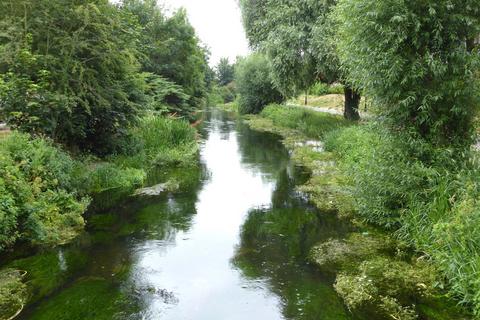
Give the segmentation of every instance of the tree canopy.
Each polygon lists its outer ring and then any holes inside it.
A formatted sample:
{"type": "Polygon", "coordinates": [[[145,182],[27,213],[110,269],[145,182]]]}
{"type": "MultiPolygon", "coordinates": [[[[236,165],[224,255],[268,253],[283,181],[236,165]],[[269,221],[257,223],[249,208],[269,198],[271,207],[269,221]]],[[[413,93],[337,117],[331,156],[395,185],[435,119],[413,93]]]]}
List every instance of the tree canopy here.
{"type": "MultiPolygon", "coordinates": [[[[254,49],[266,52],[271,62],[275,84],[288,96],[297,95],[301,92],[307,91],[319,80],[329,83],[340,82],[348,85],[338,62],[334,37],[335,29],[331,15],[332,10],[335,6],[335,1],[295,0],[268,0],[264,1],[246,0],[240,0],[244,23],[250,44],[254,49]]],[[[348,118],[357,119],[359,98],[357,93],[347,86],[346,95],[347,100],[345,116],[348,118]],[[353,97],[353,104],[349,103],[348,97],[353,97]]]]}
{"type": "Polygon", "coordinates": [[[234,64],[231,64],[228,58],[221,58],[219,62],[216,67],[216,75],[219,85],[224,86],[225,86],[230,83],[234,80],[235,66],[234,64]]]}
{"type": "Polygon", "coordinates": [[[473,128],[472,123],[479,105],[478,94],[478,52],[472,47],[473,39],[479,32],[479,1],[418,1],[400,2],[392,0],[340,0],[336,10],[336,16],[338,27],[338,46],[342,63],[348,71],[349,79],[373,98],[388,122],[393,126],[410,131],[416,136],[438,144],[457,144],[470,146],[473,128]]]}
{"type": "Polygon", "coordinates": [[[165,16],[154,0],[126,0],[117,5],[112,4],[107,0],[21,0],[0,2],[0,114],[11,126],[31,133],[46,135],[74,150],[91,151],[102,154],[114,152],[112,142],[121,138],[146,108],[154,106],[157,111],[173,112],[187,118],[197,106],[201,106],[206,96],[207,52],[200,44],[184,10],[179,10],[169,17],[165,16]]]}

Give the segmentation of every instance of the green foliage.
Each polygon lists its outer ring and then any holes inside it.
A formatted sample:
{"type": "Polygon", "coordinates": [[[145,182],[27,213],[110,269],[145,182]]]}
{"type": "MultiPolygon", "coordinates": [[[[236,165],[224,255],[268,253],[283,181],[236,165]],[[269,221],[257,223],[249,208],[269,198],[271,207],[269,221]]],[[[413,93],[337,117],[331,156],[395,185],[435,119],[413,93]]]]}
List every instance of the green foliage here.
{"type": "Polygon", "coordinates": [[[230,103],[234,101],[236,99],[237,95],[237,90],[236,83],[234,82],[230,82],[225,86],[221,88],[220,89],[220,93],[223,99],[224,103],[230,103]]]}
{"type": "Polygon", "coordinates": [[[337,83],[333,83],[335,84],[330,85],[328,89],[328,94],[344,94],[345,87],[341,84],[337,83]]]}
{"type": "Polygon", "coordinates": [[[227,58],[221,58],[216,68],[216,77],[218,82],[220,86],[225,86],[232,82],[234,79],[235,68],[235,64],[230,64],[229,59],[227,58]]]}
{"type": "Polygon", "coordinates": [[[362,262],[358,269],[358,273],[340,273],[337,278],[335,288],[342,297],[347,305],[352,311],[357,310],[367,310],[373,306],[378,316],[389,318],[407,320],[413,320],[418,318],[413,305],[409,305],[411,296],[417,292],[421,295],[428,295],[426,288],[431,288],[435,282],[435,272],[430,268],[426,266],[413,266],[407,263],[381,257],[362,262]]]}
{"type": "Polygon", "coordinates": [[[145,92],[147,101],[146,106],[148,110],[154,111],[160,114],[174,114],[189,119],[194,111],[191,105],[189,104],[190,98],[184,91],[182,87],[155,74],[147,73],[145,75],[146,88],[145,92]]]}
{"type": "Polygon", "coordinates": [[[393,135],[380,127],[351,127],[351,128],[330,134],[326,139],[326,148],[336,152],[345,162],[349,168],[348,175],[352,177],[355,187],[355,198],[357,199],[358,211],[361,216],[370,223],[394,229],[399,227],[402,214],[411,196],[421,197],[423,190],[427,190],[429,183],[435,176],[436,172],[431,170],[418,158],[422,155],[415,154],[415,150],[410,150],[406,138],[399,135],[393,135]]]}
{"type": "Polygon", "coordinates": [[[325,148],[334,152],[340,157],[340,164],[353,187],[353,191],[359,216],[370,223],[395,231],[397,236],[420,252],[426,254],[447,279],[451,292],[463,302],[473,306],[474,311],[479,314],[480,307],[478,278],[480,270],[478,248],[479,239],[476,226],[479,222],[478,202],[480,198],[480,166],[475,155],[466,154],[462,155],[454,154],[452,150],[435,148],[421,140],[411,140],[406,133],[393,133],[377,125],[370,125],[346,128],[327,134],[325,148]]]}
{"type": "Polygon", "coordinates": [[[338,46],[343,66],[348,69],[350,80],[365,91],[366,95],[373,98],[390,125],[400,128],[433,143],[442,145],[455,144],[468,147],[471,143],[472,121],[479,105],[478,94],[478,56],[470,45],[470,39],[479,34],[479,4],[478,0],[466,1],[441,1],[429,0],[425,1],[365,0],[340,0],[336,10],[336,18],[340,28],[338,34],[338,46]]]}
{"type": "Polygon", "coordinates": [[[308,91],[308,93],[315,96],[321,96],[329,94],[344,94],[344,86],[340,84],[336,83],[331,85],[321,82],[316,82],[308,91]]]}
{"type": "Polygon", "coordinates": [[[311,49],[312,29],[316,21],[325,8],[321,2],[305,0],[287,1],[270,0],[261,2],[250,0],[242,0],[240,4],[244,19],[244,24],[247,31],[247,37],[252,45],[266,51],[271,62],[275,84],[280,88],[285,95],[290,96],[294,95],[309,88],[316,81],[316,68],[317,62],[311,49]]]}
{"type": "Polygon", "coordinates": [[[279,103],[283,101],[284,97],[280,92],[273,84],[271,76],[271,69],[268,61],[263,55],[257,54],[253,54],[247,58],[240,60],[238,63],[236,71],[236,83],[239,96],[240,94],[239,105],[239,111],[244,114],[251,113],[258,113],[267,105],[271,103],[279,103]]]}
{"type": "Polygon", "coordinates": [[[124,134],[123,128],[128,127],[135,119],[142,99],[141,82],[138,77],[136,55],[135,39],[139,30],[132,20],[106,1],[65,1],[61,0],[47,1],[20,0],[0,3],[0,31],[2,35],[0,41],[0,111],[12,126],[28,132],[44,134],[75,149],[90,150],[100,154],[111,152],[111,142],[124,134]]]}
{"type": "Polygon", "coordinates": [[[68,155],[52,145],[52,143],[42,139],[30,139],[27,134],[13,133],[0,140],[0,243],[0,250],[4,250],[19,240],[37,244],[56,244],[66,242],[75,236],[83,227],[84,222],[82,216],[88,204],[88,200],[79,198],[75,193],[75,181],[73,181],[75,163],[68,155]]]}
{"type": "Polygon", "coordinates": [[[198,151],[196,140],[196,131],[184,120],[153,115],[149,115],[139,120],[137,125],[130,130],[130,135],[133,139],[123,141],[124,145],[117,148],[132,151],[106,157],[107,162],[98,161],[98,159],[86,159],[82,168],[83,173],[78,174],[79,178],[80,189],[88,193],[97,193],[112,189],[121,189],[130,190],[140,187],[146,180],[148,173],[158,166],[187,166],[193,164],[198,151]]]}
{"type": "Polygon", "coordinates": [[[26,285],[22,281],[24,274],[22,271],[7,268],[0,271],[0,317],[3,319],[8,319],[13,316],[19,311],[23,308],[27,298],[27,294],[26,285]]]}
{"type": "Polygon", "coordinates": [[[206,78],[209,74],[208,59],[208,52],[201,46],[193,28],[187,18],[186,10],[182,9],[175,12],[168,18],[154,0],[122,0],[121,5],[122,10],[136,17],[143,29],[141,34],[138,38],[139,48],[142,54],[141,60],[142,70],[165,78],[181,87],[183,91],[189,98],[188,102],[189,108],[185,113],[201,106],[207,94],[207,87],[206,78]]]}
{"type": "Polygon", "coordinates": [[[350,123],[338,116],[297,107],[292,107],[272,104],[266,107],[261,113],[262,117],[272,120],[275,125],[292,129],[295,129],[300,131],[307,136],[313,138],[322,138],[326,133],[338,128],[349,125],[350,123]]]}
{"type": "Polygon", "coordinates": [[[142,119],[134,134],[138,136],[142,142],[143,148],[148,162],[154,165],[173,163],[182,163],[191,161],[192,155],[196,154],[198,150],[196,142],[196,130],[190,126],[188,122],[173,118],[167,118],[161,117],[149,116],[142,119]]]}
{"type": "Polygon", "coordinates": [[[329,87],[327,84],[320,82],[316,82],[308,91],[308,93],[312,95],[319,96],[325,95],[329,93],[329,87]]]}
{"type": "MultiPolygon", "coordinates": [[[[274,82],[284,95],[291,97],[306,91],[320,80],[326,83],[333,83],[337,81],[347,84],[346,78],[337,53],[336,36],[337,24],[331,13],[336,5],[336,1],[298,0],[269,0],[265,1],[247,0],[241,0],[240,4],[247,36],[253,48],[266,52],[272,66],[274,82]]],[[[345,118],[355,120],[359,119],[358,110],[359,99],[345,100],[345,118]]],[[[348,84],[345,92],[346,97],[359,94],[348,84]]]]}
{"type": "Polygon", "coordinates": [[[136,168],[124,167],[114,163],[104,162],[106,163],[99,162],[101,163],[94,163],[88,166],[87,172],[84,176],[84,180],[82,188],[90,193],[99,193],[107,190],[120,188],[127,189],[132,189],[136,187],[140,187],[146,179],[146,174],[145,170],[136,168]]]}

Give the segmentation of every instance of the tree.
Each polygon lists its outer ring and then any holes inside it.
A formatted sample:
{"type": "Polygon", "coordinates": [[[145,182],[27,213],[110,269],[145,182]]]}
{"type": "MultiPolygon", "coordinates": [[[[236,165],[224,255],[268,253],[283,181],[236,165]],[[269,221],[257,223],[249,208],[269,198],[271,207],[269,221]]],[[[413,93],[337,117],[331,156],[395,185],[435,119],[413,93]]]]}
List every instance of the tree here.
{"type": "Polygon", "coordinates": [[[216,67],[216,75],[218,82],[220,86],[225,86],[234,80],[235,65],[230,63],[228,58],[221,58],[217,66],[216,67]]]}
{"type": "Polygon", "coordinates": [[[474,48],[472,39],[479,33],[480,2],[476,0],[466,1],[456,0],[444,1],[428,0],[424,1],[366,0],[340,0],[336,10],[336,19],[340,27],[338,33],[340,57],[343,65],[349,70],[349,79],[374,99],[380,110],[391,126],[412,133],[414,137],[425,139],[436,145],[451,145],[470,146],[473,127],[472,123],[478,108],[478,53],[474,48]]]}
{"type": "Polygon", "coordinates": [[[240,95],[239,106],[240,112],[245,114],[250,113],[259,113],[267,105],[271,103],[278,103],[283,102],[284,98],[280,91],[274,86],[271,74],[272,72],[268,61],[265,56],[258,54],[254,54],[239,61],[236,68],[236,72],[235,76],[237,85],[237,90],[240,95]]]}
{"type": "Polygon", "coordinates": [[[158,75],[167,79],[182,87],[185,94],[189,96],[189,108],[181,114],[187,117],[196,108],[201,105],[207,93],[206,80],[208,76],[208,51],[201,46],[194,29],[188,21],[187,14],[184,9],[177,10],[170,18],[165,16],[155,0],[122,0],[121,9],[135,16],[144,30],[139,38],[139,46],[143,56],[141,62],[143,71],[158,75]]]}
{"type": "Polygon", "coordinates": [[[106,0],[17,0],[19,1],[0,1],[0,110],[11,126],[31,133],[44,134],[75,149],[87,150],[101,154],[111,152],[111,142],[124,134],[127,127],[135,121],[143,98],[142,82],[138,75],[136,40],[139,30],[136,24],[106,0]]]}
{"type": "Polygon", "coordinates": [[[333,38],[335,27],[330,24],[330,13],[335,5],[335,1],[299,0],[268,0],[264,1],[248,0],[241,0],[240,3],[245,27],[250,44],[255,49],[266,52],[272,63],[273,73],[275,82],[285,95],[290,96],[305,92],[307,97],[308,90],[319,80],[329,83],[339,81],[345,84],[345,117],[351,119],[359,119],[358,108],[361,95],[346,82],[337,59],[335,43],[333,38]]]}

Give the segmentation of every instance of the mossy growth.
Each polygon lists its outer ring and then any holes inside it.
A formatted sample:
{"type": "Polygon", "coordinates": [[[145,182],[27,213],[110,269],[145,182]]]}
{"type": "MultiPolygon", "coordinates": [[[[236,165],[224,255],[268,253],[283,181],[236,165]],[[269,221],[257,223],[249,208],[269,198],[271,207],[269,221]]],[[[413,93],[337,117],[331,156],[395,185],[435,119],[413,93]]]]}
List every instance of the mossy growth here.
{"type": "Polygon", "coordinates": [[[28,303],[31,304],[45,297],[53,292],[61,286],[65,284],[69,277],[80,269],[85,265],[87,259],[85,254],[79,250],[68,250],[66,251],[51,251],[26,258],[17,260],[12,263],[10,267],[26,271],[25,281],[28,289],[28,303]]]}
{"type": "MultiPolygon", "coordinates": [[[[431,264],[421,261],[410,263],[389,257],[379,256],[364,261],[354,270],[339,272],[334,287],[337,292],[343,299],[348,308],[353,312],[359,312],[369,314],[373,314],[377,317],[406,320],[417,319],[421,317],[427,319],[438,319],[425,313],[433,298],[438,294],[436,286],[438,282],[437,275],[438,273],[431,264]],[[421,304],[422,308],[416,306],[421,304]]],[[[455,308],[443,308],[443,312],[448,315],[451,320],[454,314],[457,319],[464,319],[455,308]]]]}
{"type": "Polygon", "coordinates": [[[11,319],[23,309],[27,299],[27,286],[22,282],[26,272],[10,268],[5,269],[0,271],[0,319],[11,319]]]}
{"type": "Polygon", "coordinates": [[[388,254],[395,251],[395,241],[384,235],[366,232],[364,233],[352,233],[345,239],[331,239],[312,248],[310,255],[310,260],[324,271],[331,272],[336,272],[340,270],[351,270],[356,268],[364,260],[374,256],[383,255],[388,254]]]}
{"type": "Polygon", "coordinates": [[[55,319],[58,320],[66,319],[70,320],[91,319],[101,320],[103,319],[107,320],[119,318],[124,318],[121,316],[127,314],[125,298],[115,285],[101,278],[83,278],[77,281],[71,286],[39,306],[29,317],[30,319],[45,320],[55,319]]]}

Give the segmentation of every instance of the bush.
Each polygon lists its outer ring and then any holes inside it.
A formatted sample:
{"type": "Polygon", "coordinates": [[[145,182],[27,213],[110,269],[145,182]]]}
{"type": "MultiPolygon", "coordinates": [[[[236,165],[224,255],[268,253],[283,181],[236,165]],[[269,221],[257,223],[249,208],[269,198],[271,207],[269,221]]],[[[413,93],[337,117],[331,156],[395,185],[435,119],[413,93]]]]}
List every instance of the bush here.
{"type": "Polygon", "coordinates": [[[339,94],[343,95],[344,93],[345,88],[342,84],[338,84],[337,82],[337,84],[333,84],[328,87],[328,94],[339,94]]]}
{"type": "Polygon", "coordinates": [[[148,110],[154,111],[160,114],[166,114],[168,113],[189,119],[194,111],[194,107],[189,104],[190,96],[183,91],[182,87],[160,76],[150,73],[145,73],[144,75],[146,86],[145,90],[146,94],[147,103],[146,105],[148,110]]]}
{"type": "Polygon", "coordinates": [[[236,98],[237,94],[236,91],[237,91],[235,82],[232,82],[228,84],[227,85],[220,88],[220,93],[223,99],[224,103],[228,103],[233,102],[236,98]]]}
{"type": "Polygon", "coordinates": [[[260,54],[254,54],[246,58],[239,61],[236,70],[236,80],[238,92],[240,96],[239,103],[239,111],[243,114],[254,114],[258,113],[267,105],[271,103],[280,103],[284,101],[284,97],[281,93],[273,84],[271,76],[271,69],[267,58],[260,54]]]}
{"type": "Polygon", "coordinates": [[[309,93],[312,95],[318,96],[322,96],[328,94],[329,92],[329,88],[328,84],[318,82],[310,88],[309,93]]]}
{"type": "Polygon", "coordinates": [[[57,244],[65,242],[72,238],[83,228],[84,222],[82,216],[88,204],[88,199],[78,197],[75,192],[76,182],[73,178],[76,164],[67,154],[55,147],[52,143],[39,138],[33,139],[25,134],[13,133],[0,140],[0,252],[11,246],[18,240],[25,241],[35,244],[57,244]]]}

